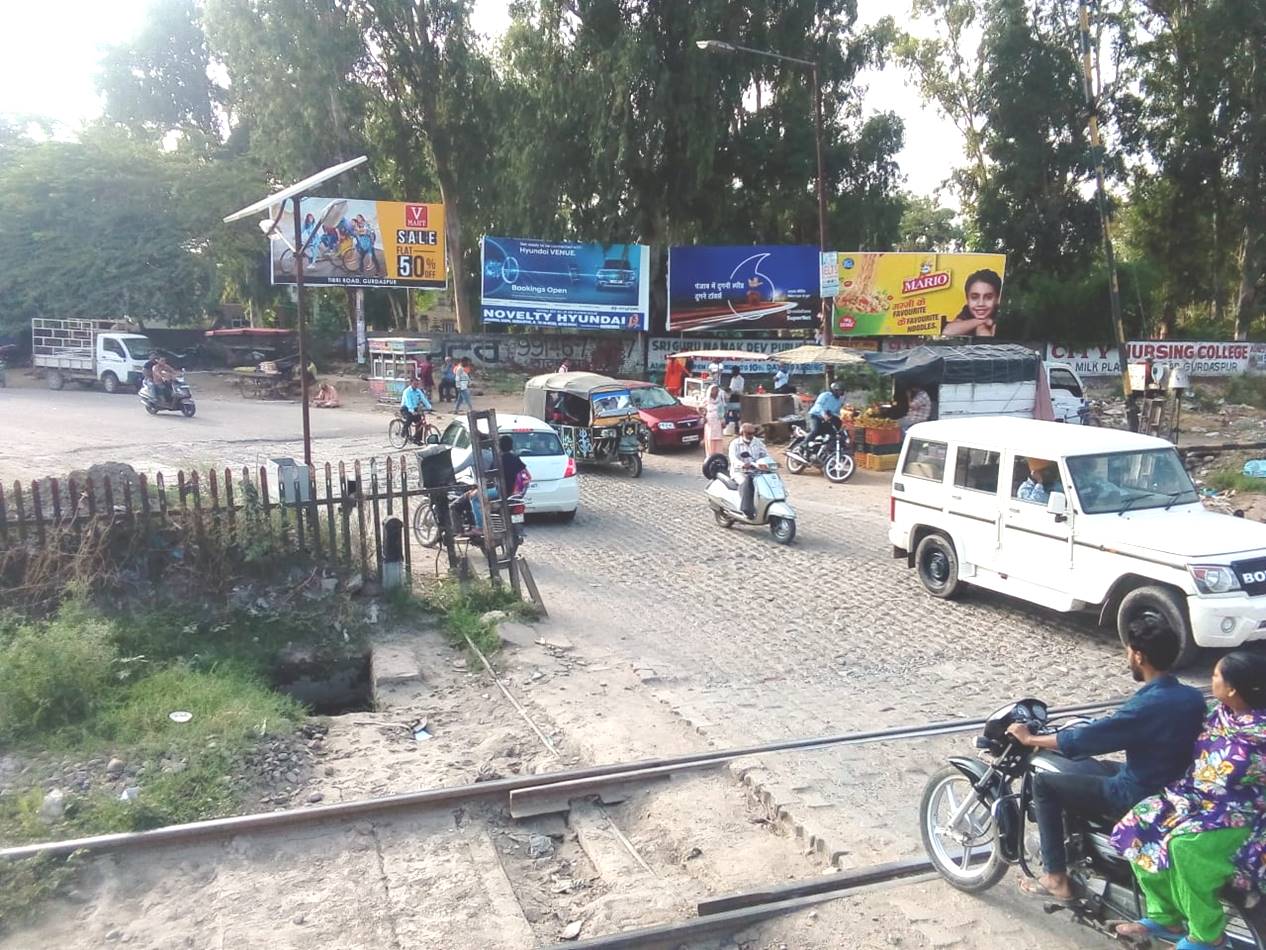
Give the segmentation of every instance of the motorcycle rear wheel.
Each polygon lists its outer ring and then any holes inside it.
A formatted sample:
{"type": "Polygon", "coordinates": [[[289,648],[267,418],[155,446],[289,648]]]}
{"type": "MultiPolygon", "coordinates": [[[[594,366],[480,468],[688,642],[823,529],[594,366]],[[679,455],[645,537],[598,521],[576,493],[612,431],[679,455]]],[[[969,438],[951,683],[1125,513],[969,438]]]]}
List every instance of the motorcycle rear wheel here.
{"type": "Polygon", "coordinates": [[[1006,874],[1007,866],[999,846],[995,822],[984,805],[978,802],[962,821],[967,825],[963,832],[956,833],[943,825],[967,797],[975,794],[967,777],[955,767],[947,766],[933,775],[927,783],[920,806],[920,831],[926,853],[936,869],[946,881],[959,890],[970,893],[979,893],[994,887],[1006,874]]]}

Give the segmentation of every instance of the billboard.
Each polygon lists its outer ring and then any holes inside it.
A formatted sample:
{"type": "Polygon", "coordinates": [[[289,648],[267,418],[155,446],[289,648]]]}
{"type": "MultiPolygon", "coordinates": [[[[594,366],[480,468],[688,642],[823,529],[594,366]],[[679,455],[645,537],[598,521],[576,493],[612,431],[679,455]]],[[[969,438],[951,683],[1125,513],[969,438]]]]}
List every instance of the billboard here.
{"type": "Polygon", "coordinates": [[[671,331],[779,329],[813,328],[819,305],[819,250],[816,246],[686,246],[670,248],[668,288],[669,305],[667,327],[671,331]]]}
{"type": "MultiPolygon", "coordinates": [[[[368,287],[408,287],[440,289],[446,285],[444,205],[338,198],[304,197],[301,201],[305,285],[368,287]]],[[[271,237],[270,261],[273,284],[295,284],[294,223],[290,203],[271,237]]],[[[267,219],[260,225],[267,230],[272,220],[267,219]]]]}
{"type": "MultiPolygon", "coordinates": [[[[648,342],[646,369],[660,372],[665,370],[668,356],[678,352],[697,350],[732,350],[771,355],[805,345],[805,339],[747,338],[700,338],[692,336],[688,338],[678,337],[651,337],[648,342]]],[[[758,363],[738,362],[723,358],[725,366],[738,365],[744,375],[770,375],[775,369],[769,362],[758,363]]],[[[795,367],[794,371],[801,373],[822,373],[822,364],[786,364],[795,367]]]]}
{"type": "Polygon", "coordinates": [[[963,254],[856,252],[836,252],[838,288],[834,291],[833,330],[835,336],[939,335],[985,337],[1000,335],[1002,292],[1006,258],[1004,254],[963,254]]]}
{"type": "Polygon", "coordinates": [[[581,329],[644,331],[648,328],[649,300],[649,252],[645,246],[633,244],[601,245],[486,236],[481,240],[482,322],[581,329]]]}
{"type": "MultiPolygon", "coordinates": [[[[1130,341],[1127,345],[1127,357],[1131,363],[1151,360],[1154,366],[1164,366],[1185,369],[1191,377],[1228,377],[1242,375],[1266,375],[1266,344],[1234,341],[1130,341]]],[[[1049,361],[1070,364],[1081,377],[1120,376],[1120,363],[1116,344],[1078,345],[1063,343],[1047,343],[1046,357],[1049,361]]]]}

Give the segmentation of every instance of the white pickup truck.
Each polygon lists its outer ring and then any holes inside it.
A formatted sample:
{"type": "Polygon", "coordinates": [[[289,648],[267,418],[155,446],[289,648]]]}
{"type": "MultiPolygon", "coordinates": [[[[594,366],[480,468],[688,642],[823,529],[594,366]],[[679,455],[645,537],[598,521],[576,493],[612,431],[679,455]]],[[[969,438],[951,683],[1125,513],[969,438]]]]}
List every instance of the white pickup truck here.
{"type": "Polygon", "coordinates": [[[55,318],[34,318],[32,322],[32,364],[43,370],[49,388],[60,391],[69,380],[89,387],[99,382],[105,391],[112,394],[126,388],[136,391],[141,384],[144,364],[152,353],[151,341],[144,334],[118,329],[119,321],[105,319],[55,318]]]}

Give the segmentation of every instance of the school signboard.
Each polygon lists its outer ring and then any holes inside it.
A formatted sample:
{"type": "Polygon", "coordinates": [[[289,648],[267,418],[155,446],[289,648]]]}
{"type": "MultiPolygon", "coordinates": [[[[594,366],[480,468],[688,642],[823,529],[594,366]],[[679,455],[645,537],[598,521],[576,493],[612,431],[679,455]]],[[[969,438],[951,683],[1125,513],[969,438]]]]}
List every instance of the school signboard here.
{"type": "Polygon", "coordinates": [[[593,330],[645,331],[648,327],[649,301],[649,248],[635,244],[601,245],[486,236],[481,241],[481,309],[483,323],[593,330]]]}
{"type": "MultiPolygon", "coordinates": [[[[441,289],[446,285],[444,208],[442,204],[377,201],[344,198],[304,197],[301,202],[301,228],[305,285],[368,287],[404,287],[441,289]]],[[[296,252],[290,203],[271,236],[271,276],[273,284],[293,284],[296,280],[296,252]]],[[[272,224],[270,218],[260,224],[266,228],[272,224]]]]}

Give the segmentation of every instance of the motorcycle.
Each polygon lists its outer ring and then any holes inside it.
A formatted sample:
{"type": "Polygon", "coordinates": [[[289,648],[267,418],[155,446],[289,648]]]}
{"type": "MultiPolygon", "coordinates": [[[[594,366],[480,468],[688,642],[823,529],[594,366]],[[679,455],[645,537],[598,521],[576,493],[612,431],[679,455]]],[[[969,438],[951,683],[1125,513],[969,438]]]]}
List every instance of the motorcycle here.
{"type": "Polygon", "coordinates": [[[142,385],[138,392],[138,396],[149,414],[154,415],[161,411],[179,411],[187,418],[195,416],[196,407],[188,384],[183,375],[172,380],[166,392],[159,384],[146,383],[142,385]]]}
{"type": "Polygon", "coordinates": [[[854,448],[847,432],[841,428],[838,420],[831,419],[829,426],[812,439],[808,438],[807,430],[799,425],[792,426],[792,439],[785,453],[788,468],[794,474],[799,474],[811,467],[819,468],[831,483],[842,484],[852,476],[855,470],[854,448]]]}
{"type": "Polygon", "coordinates": [[[704,472],[712,472],[705,493],[717,524],[727,529],[737,524],[760,526],[768,525],[775,542],[789,545],[794,539],[796,532],[796,513],[788,501],[784,484],[776,473],[777,465],[774,459],[767,457],[754,462],[752,477],[754,485],[754,517],[748,518],[741,510],[741,481],[730,477],[728,460],[718,455],[709,459],[710,464],[704,472]]]}
{"type": "MultiPolygon", "coordinates": [[[[1064,771],[1069,760],[1055,751],[1029,749],[1005,733],[1013,723],[1025,723],[1033,733],[1051,734],[1061,728],[1049,719],[1046,704],[1032,698],[1005,706],[990,716],[974,745],[989,758],[951,757],[948,765],[928,779],[920,807],[920,832],[929,860],[950,885],[969,893],[982,893],[997,884],[1011,866],[1018,865],[1026,876],[1035,877],[1039,843],[1032,793],[1035,773],[1064,771]]],[[[1068,911],[1075,922],[1135,946],[1148,946],[1148,940],[1132,940],[1115,933],[1113,925],[1141,919],[1147,912],[1128,863],[1111,844],[1110,835],[1119,815],[1088,816],[1065,814],[1066,842],[1073,901],[1046,903],[1046,913],[1068,911]]],[[[1229,889],[1223,896],[1228,916],[1228,945],[1239,950],[1266,950],[1266,901],[1229,889]]],[[[1064,727],[1084,720],[1069,718],[1064,727]]]]}

